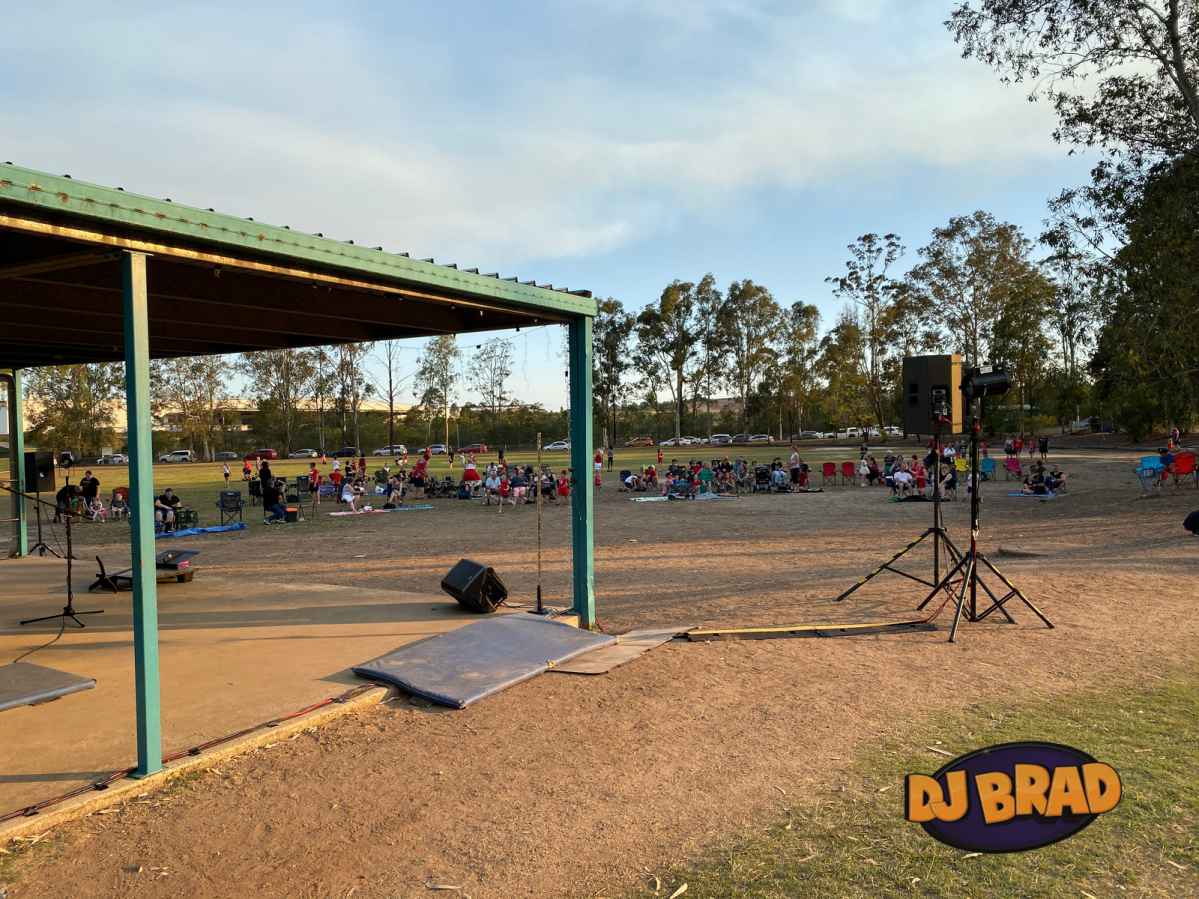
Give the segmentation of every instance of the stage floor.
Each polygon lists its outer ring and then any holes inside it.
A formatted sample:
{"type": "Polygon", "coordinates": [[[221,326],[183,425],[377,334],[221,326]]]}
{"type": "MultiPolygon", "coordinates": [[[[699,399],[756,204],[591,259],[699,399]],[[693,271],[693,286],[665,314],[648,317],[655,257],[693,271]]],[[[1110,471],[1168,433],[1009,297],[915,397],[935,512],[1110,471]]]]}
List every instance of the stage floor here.
{"type": "MultiPolygon", "coordinates": [[[[446,596],[306,582],[300,570],[292,583],[281,583],[277,571],[268,579],[235,578],[205,571],[201,557],[192,583],[159,585],[163,753],[172,752],[302,708],[364,682],[348,669],[406,643],[455,629],[477,619],[446,596]]],[[[87,629],[66,628],[60,640],[26,659],[30,662],[97,679],[96,688],[38,706],[0,712],[0,814],[37,802],[136,763],[131,593],[86,592],[96,570],[93,559],[74,563],[75,608],[104,608],[104,614],[83,617],[87,629]]],[[[19,627],[18,620],[59,612],[65,601],[65,561],[36,558],[0,561],[0,665],[55,636],[58,622],[19,627]]],[[[104,560],[109,572],[128,566],[128,556],[104,560]]]]}

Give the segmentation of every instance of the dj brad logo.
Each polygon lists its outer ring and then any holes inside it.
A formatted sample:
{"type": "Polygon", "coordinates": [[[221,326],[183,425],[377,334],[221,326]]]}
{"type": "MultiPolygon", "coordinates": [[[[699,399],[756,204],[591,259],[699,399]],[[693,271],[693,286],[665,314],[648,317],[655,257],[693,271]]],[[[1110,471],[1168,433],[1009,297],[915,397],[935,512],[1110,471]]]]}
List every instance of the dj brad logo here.
{"type": "Polygon", "coordinates": [[[1068,838],[1085,828],[1099,815],[1112,810],[1121,799],[1122,785],[1116,769],[1075,748],[1048,742],[1011,742],[979,750],[950,761],[933,775],[908,774],[905,781],[905,818],[922,826],[929,835],[953,847],[971,851],[999,853],[1034,849],[1068,838]]]}

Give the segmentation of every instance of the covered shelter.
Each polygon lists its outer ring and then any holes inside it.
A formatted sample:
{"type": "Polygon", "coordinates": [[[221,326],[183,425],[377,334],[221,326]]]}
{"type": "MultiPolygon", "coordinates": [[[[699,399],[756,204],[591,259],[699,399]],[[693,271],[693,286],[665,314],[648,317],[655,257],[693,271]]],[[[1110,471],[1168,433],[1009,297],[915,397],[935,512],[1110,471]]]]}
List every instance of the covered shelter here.
{"type": "MultiPolygon", "coordinates": [[[[573,609],[583,627],[594,627],[591,355],[595,303],[589,291],[571,291],[424,260],[197,208],[6,164],[0,164],[0,378],[7,391],[8,439],[12,486],[24,492],[22,370],[41,366],[124,361],[125,370],[134,586],[132,603],[139,777],[162,768],[149,373],[150,359],[441,335],[555,324],[569,326],[571,464],[577,476],[571,508],[573,609]]],[[[28,554],[27,505],[14,497],[15,555],[28,554]]]]}

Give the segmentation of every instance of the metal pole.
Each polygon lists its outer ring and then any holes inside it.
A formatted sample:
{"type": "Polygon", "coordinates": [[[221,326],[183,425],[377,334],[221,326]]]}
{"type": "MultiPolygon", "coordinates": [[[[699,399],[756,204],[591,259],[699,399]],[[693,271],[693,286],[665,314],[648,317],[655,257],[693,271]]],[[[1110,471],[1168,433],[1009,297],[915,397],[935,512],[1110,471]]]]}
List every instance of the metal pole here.
{"type": "Polygon", "coordinates": [[[594,583],[593,493],[591,463],[593,436],[592,411],[592,318],[578,315],[569,324],[570,404],[570,456],[574,482],[571,500],[573,567],[573,611],[578,615],[581,628],[592,629],[596,626],[594,583]]]}
{"type": "Polygon", "coordinates": [[[537,582],[536,595],[536,614],[544,615],[542,583],[542,519],[543,503],[541,487],[542,463],[542,433],[538,432],[536,437],[537,443],[537,463],[532,486],[535,496],[537,524],[536,539],[537,582]]]}
{"type": "Polygon", "coordinates": [[[10,403],[10,445],[12,457],[13,481],[18,493],[13,495],[15,515],[17,519],[16,548],[16,556],[21,557],[29,555],[28,534],[28,510],[24,495],[27,487],[24,475],[24,418],[22,377],[20,369],[13,369],[12,373],[10,403]]]}
{"type": "Polygon", "coordinates": [[[970,606],[968,620],[973,621],[977,620],[977,541],[979,530],[980,500],[979,485],[979,436],[982,422],[984,401],[980,396],[977,400],[977,414],[972,404],[972,418],[970,444],[970,487],[971,491],[970,538],[971,573],[970,586],[970,606]]]}
{"type": "Polygon", "coordinates": [[[154,531],[152,425],[149,386],[149,349],[147,271],[147,255],[140,253],[126,253],[122,259],[126,394],[129,460],[133,591],[132,602],[137,726],[136,733],[138,764],[134,777],[144,777],[162,769],[159,657],[154,531]]]}

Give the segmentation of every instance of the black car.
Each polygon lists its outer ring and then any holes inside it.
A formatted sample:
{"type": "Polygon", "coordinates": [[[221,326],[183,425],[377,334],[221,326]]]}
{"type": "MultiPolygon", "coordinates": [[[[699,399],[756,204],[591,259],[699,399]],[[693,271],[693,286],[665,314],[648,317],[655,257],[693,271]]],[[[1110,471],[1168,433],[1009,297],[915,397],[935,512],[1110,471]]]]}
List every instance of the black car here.
{"type": "Polygon", "coordinates": [[[360,448],[352,446],[344,446],[333,453],[334,457],[345,457],[356,458],[362,456],[363,454],[360,448]]]}

